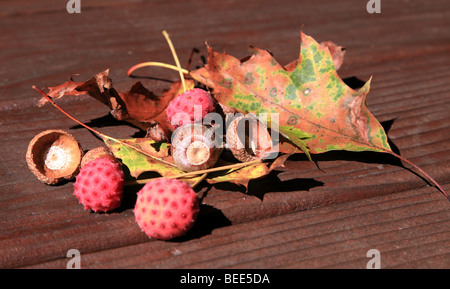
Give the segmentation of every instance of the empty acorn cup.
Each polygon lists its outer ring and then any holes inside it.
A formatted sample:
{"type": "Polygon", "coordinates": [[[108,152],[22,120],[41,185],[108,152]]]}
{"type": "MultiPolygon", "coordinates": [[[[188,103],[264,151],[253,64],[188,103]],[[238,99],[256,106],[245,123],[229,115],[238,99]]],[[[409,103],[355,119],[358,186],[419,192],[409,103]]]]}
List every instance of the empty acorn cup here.
{"type": "Polygon", "coordinates": [[[40,133],[33,138],[29,144],[26,155],[26,160],[29,168],[40,181],[46,184],[52,185],[57,184],[65,180],[70,180],[74,178],[79,171],[81,160],[84,154],[81,146],[77,140],[69,133],[62,130],[47,130],[40,133]]]}

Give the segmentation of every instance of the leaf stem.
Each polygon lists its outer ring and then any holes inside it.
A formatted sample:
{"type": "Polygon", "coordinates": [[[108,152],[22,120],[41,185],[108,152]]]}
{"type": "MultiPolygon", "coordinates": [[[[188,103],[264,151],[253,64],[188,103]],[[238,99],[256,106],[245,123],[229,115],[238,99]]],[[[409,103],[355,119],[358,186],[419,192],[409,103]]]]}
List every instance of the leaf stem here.
{"type": "Polygon", "coordinates": [[[96,134],[104,140],[106,139],[110,139],[121,144],[130,148],[155,160],[163,163],[169,165],[176,167],[177,166],[169,162],[165,161],[150,154],[149,154],[141,149],[133,146],[127,143],[121,141],[112,137],[106,135],[88,126],[72,116],[55,103],[53,99],[40,89],[33,85],[32,88],[38,92],[49,101],[52,105],[69,118],[77,123],[82,126],[96,134]]]}
{"type": "Polygon", "coordinates": [[[80,125],[86,128],[101,137],[105,136],[105,135],[90,127],[78,120],[74,117],[69,114],[56,104],[53,99],[40,89],[34,85],[31,88],[38,92],[49,101],[52,105],[69,118],[76,122],[80,125]]]}
{"type": "Polygon", "coordinates": [[[162,32],[167,41],[172,53],[174,59],[180,75],[180,78],[185,92],[187,90],[185,81],[181,66],[177,55],[174,47],[167,32],[165,30],[162,32]]]}
{"type": "Polygon", "coordinates": [[[135,65],[128,70],[127,75],[128,76],[130,77],[134,71],[140,68],[146,67],[149,66],[153,66],[162,67],[170,69],[181,72],[184,74],[188,74],[190,73],[188,70],[184,69],[181,68],[181,69],[176,66],[160,62],[144,62],[135,65]]]}
{"type": "Polygon", "coordinates": [[[382,148],[378,148],[378,149],[382,149],[384,152],[388,153],[401,160],[407,163],[417,170],[423,175],[436,186],[437,189],[440,190],[443,195],[450,201],[450,197],[449,196],[444,189],[440,186],[438,182],[436,181],[428,174],[422,169],[418,166],[412,162],[405,158],[393,152],[393,151],[382,148]]]}
{"type": "Polygon", "coordinates": [[[151,180],[165,178],[171,178],[169,179],[176,178],[183,178],[190,177],[202,174],[204,174],[201,176],[201,180],[197,180],[194,184],[196,185],[204,179],[208,173],[214,172],[231,169],[240,168],[245,166],[249,166],[261,163],[263,162],[261,158],[256,160],[247,162],[228,165],[202,170],[184,173],[176,175],[161,177],[157,178],[145,179],[128,181],[127,180],[126,185],[135,185],[144,184],[151,180]]]}
{"type": "Polygon", "coordinates": [[[195,181],[195,183],[190,186],[193,188],[194,188],[205,179],[208,174],[209,173],[204,173],[199,179],[195,181]]]}

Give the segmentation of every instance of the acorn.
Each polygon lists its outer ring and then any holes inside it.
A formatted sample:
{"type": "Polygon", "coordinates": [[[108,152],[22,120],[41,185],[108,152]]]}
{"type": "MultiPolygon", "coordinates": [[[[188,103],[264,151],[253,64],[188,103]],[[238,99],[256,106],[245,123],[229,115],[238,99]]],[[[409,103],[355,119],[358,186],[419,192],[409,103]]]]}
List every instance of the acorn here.
{"type": "Polygon", "coordinates": [[[45,184],[54,185],[66,180],[72,180],[78,173],[80,168],[81,160],[84,154],[81,146],[77,140],[68,132],[61,130],[45,130],[34,137],[29,144],[26,154],[26,160],[29,168],[38,179],[45,184]]]}
{"type": "Polygon", "coordinates": [[[216,144],[212,129],[200,124],[191,123],[183,125],[175,130],[172,136],[171,147],[173,160],[177,167],[184,171],[197,171],[213,167],[216,163],[221,153],[221,148],[216,144]]]}
{"type": "Polygon", "coordinates": [[[119,163],[119,162],[115,157],[107,148],[103,147],[97,147],[90,150],[82,157],[81,164],[81,168],[85,166],[88,163],[96,159],[101,158],[106,158],[111,160],[114,162],[119,163]]]}
{"type": "Polygon", "coordinates": [[[232,119],[231,119],[226,131],[226,146],[231,151],[235,158],[242,162],[246,162],[258,159],[264,159],[274,152],[272,150],[273,144],[272,139],[266,125],[259,119],[253,116],[248,116],[238,115],[232,119]]]}

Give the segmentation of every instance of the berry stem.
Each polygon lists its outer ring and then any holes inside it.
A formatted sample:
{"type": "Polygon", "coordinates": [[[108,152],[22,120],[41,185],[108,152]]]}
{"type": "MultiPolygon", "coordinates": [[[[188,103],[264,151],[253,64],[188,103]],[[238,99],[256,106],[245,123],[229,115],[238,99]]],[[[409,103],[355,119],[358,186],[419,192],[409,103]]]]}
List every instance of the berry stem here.
{"type": "Polygon", "coordinates": [[[33,85],[32,88],[38,92],[49,101],[52,105],[69,118],[92,132],[96,134],[105,141],[107,139],[109,139],[115,142],[117,142],[123,145],[155,160],[171,166],[176,167],[175,165],[169,162],[165,161],[150,154],[149,154],[141,149],[104,134],[88,126],[69,114],[55,103],[53,99],[40,89],[33,85]]]}
{"type": "Polygon", "coordinates": [[[165,30],[162,32],[167,41],[172,53],[174,59],[180,75],[180,78],[185,92],[187,90],[185,81],[182,69],[177,55],[171,40],[167,32],[165,30]]]}
{"type": "Polygon", "coordinates": [[[135,65],[128,70],[127,75],[127,76],[131,77],[133,72],[138,69],[141,68],[149,66],[153,66],[162,67],[173,70],[180,71],[184,74],[188,74],[190,73],[188,70],[176,67],[176,66],[160,62],[144,62],[135,65]]]}

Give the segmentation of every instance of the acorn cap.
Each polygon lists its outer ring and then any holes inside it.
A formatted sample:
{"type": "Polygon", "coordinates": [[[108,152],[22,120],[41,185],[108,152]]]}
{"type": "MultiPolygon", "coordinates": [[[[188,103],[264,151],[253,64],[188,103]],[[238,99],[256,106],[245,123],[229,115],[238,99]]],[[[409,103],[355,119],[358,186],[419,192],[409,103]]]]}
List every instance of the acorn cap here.
{"type": "Polygon", "coordinates": [[[117,159],[114,156],[107,148],[103,147],[97,147],[88,151],[83,157],[81,161],[81,168],[83,167],[88,163],[96,159],[101,158],[107,158],[113,161],[114,162],[119,163],[117,159]]]}
{"type": "Polygon", "coordinates": [[[76,176],[79,171],[81,160],[83,156],[83,151],[78,141],[69,133],[62,130],[46,130],[35,136],[29,144],[26,155],[26,160],[29,168],[41,182],[51,185],[57,184],[64,180],[69,180],[76,176]]]}
{"type": "Polygon", "coordinates": [[[265,124],[255,117],[249,116],[244,116],[240,115],[231,120],[226,132],[226,141],[227,147],[233,154],[235,158],[242,162],[245,162],[264,158],[270,155],[273,143],[269,132],[265,124]]]}
{"type": "Polygon", "coordinates": [[[174,130],[171,146],[173,160],[177,167],[184,171],[197,171],[213,167],[218,160],[221,152],[213,138],[214,136],[213,131],[200,124],[186,124],[174,130]]]}

